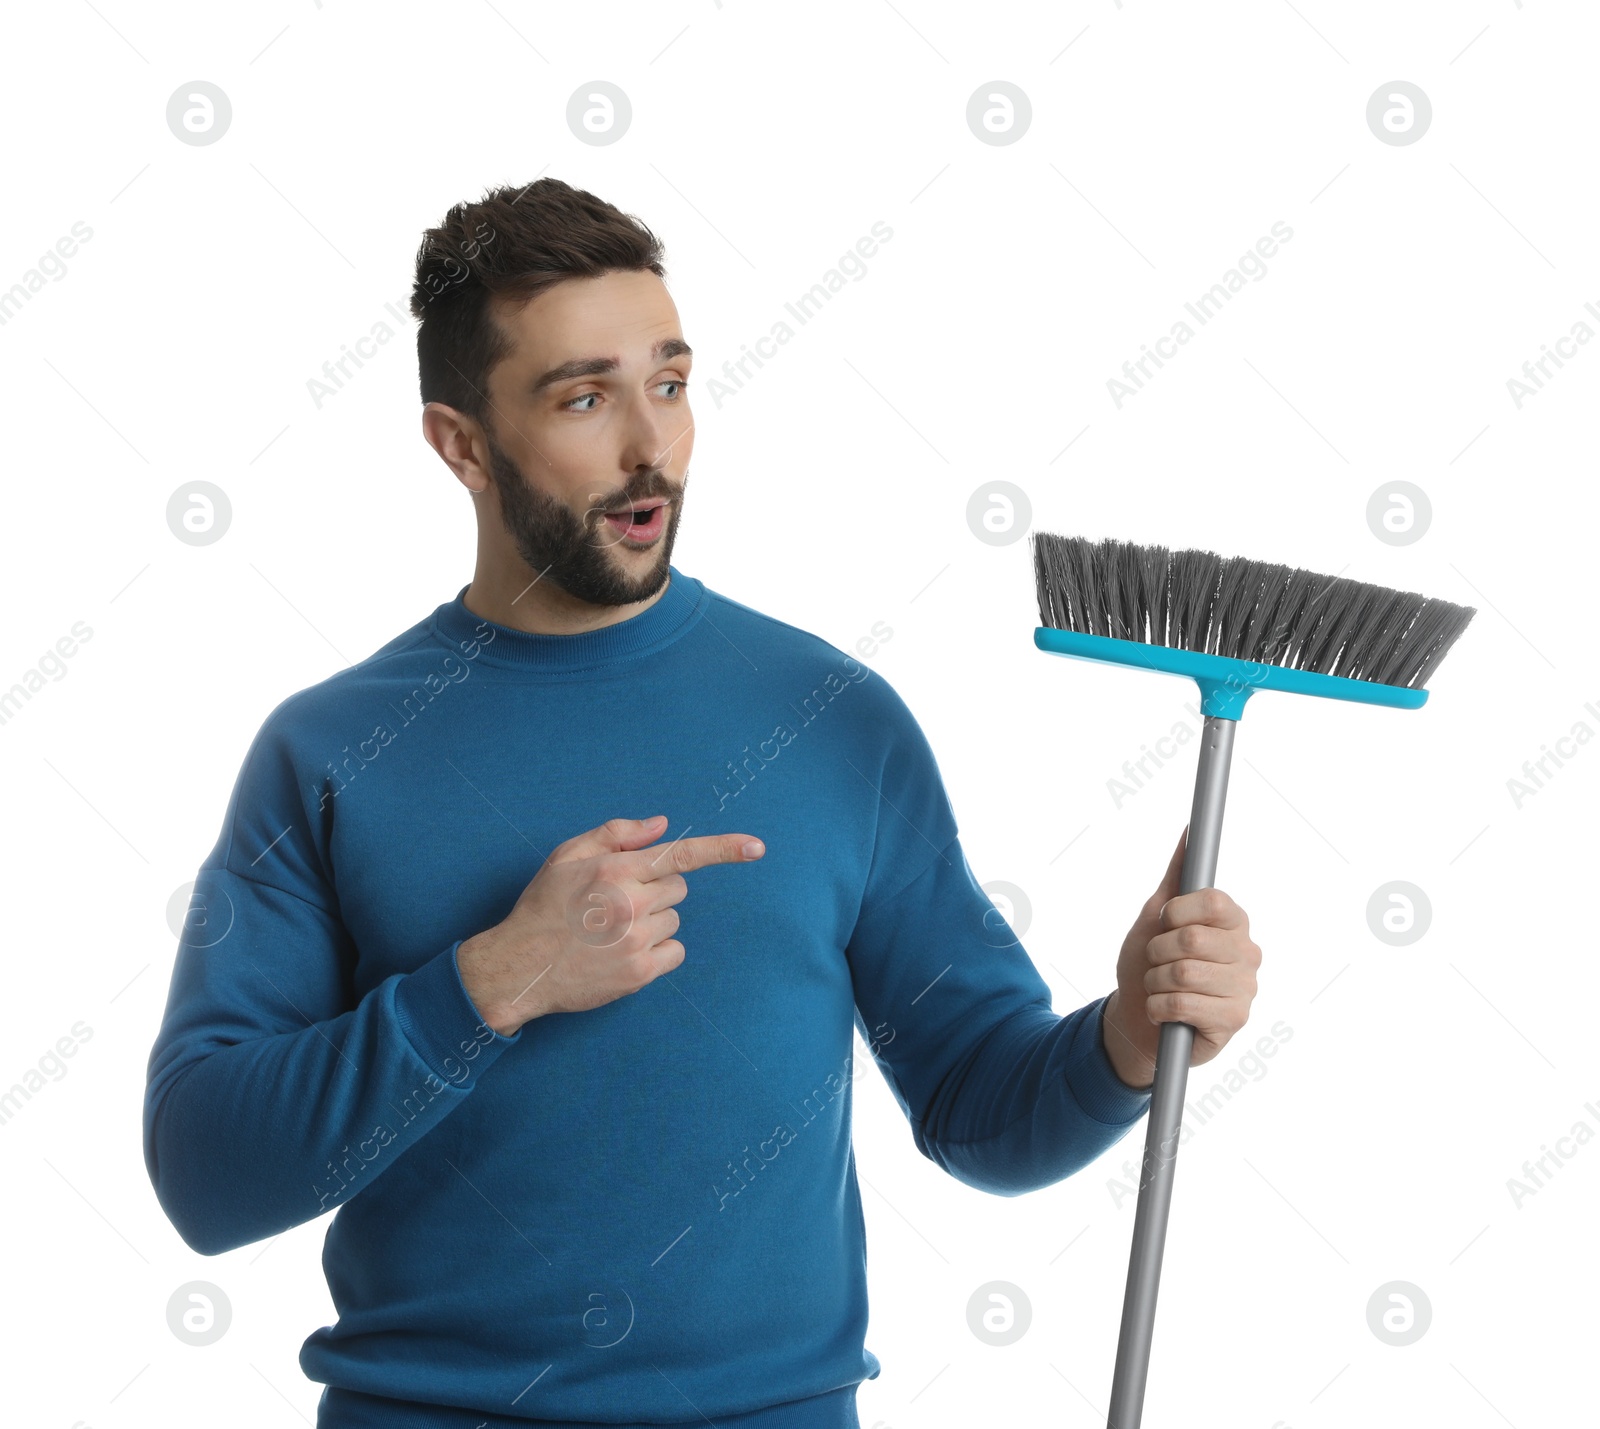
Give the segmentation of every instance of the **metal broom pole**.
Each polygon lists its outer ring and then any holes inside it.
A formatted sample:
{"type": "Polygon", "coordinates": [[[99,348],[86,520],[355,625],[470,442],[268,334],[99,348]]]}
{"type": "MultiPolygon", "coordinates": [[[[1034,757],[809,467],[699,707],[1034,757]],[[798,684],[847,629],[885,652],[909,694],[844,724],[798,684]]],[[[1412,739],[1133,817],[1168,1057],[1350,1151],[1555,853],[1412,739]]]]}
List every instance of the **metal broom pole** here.
{"type": "MultiPolygon", "coordinates": [[[[1107,1429],[1140,1429],[1156,1306],[1194,1028],[1186,1024],[1168,1022],[1161,1027],[1107,1429]]],[[[1214,885],[1236,719],[1206,717],[1179,891],[1184,893],[1214,885]]]]}

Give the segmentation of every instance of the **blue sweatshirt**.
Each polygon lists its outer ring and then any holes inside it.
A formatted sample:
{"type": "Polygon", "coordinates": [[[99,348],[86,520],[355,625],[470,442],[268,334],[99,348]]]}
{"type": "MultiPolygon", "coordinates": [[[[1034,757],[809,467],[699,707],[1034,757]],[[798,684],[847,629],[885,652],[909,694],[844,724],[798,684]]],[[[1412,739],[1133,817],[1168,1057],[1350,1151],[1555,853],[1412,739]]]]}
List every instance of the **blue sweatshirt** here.
{"type": "Polygon", "coordinates": [[[662,596],[638,615],[583,635],[528,634],[473,615],[460,594],[361,662],[286,699],[269,714],[245,755],[216,844],[200,868],[149,1067],[143,1119],[145,1161],[160,1203],[188,1247],[214,1256],[329,1214],[322,1260],[338,1318],[305,1339],[299,1363],[324,1389],[321,1426],[558,1426],[715,1423],[754,1429],[853,1425],[855,1386],[881,1369],[865,1346],[868,1259],[850,1135],[854,1033],[859,1029],[925,1157],[966,1185],[1007,1197],[1057,1183],[1122,1139],[1150,1101],[1115,1075],[1102,1041],[1102,998],[1063,1017],[1012,929],[972,876],[933,754],[909,710],[885,679],[821,639],[716,593],[674,568],[662,596]],[[631,995],[586,1012],[541,1016],[506,1038],[483,1024],[455,961],[460,942],[502,920],[556,845],[613,817],[669,816],[664,838],[738,831],[762,838],[764,858],[692,871],[680,912],[684,963],[631,995]]]}

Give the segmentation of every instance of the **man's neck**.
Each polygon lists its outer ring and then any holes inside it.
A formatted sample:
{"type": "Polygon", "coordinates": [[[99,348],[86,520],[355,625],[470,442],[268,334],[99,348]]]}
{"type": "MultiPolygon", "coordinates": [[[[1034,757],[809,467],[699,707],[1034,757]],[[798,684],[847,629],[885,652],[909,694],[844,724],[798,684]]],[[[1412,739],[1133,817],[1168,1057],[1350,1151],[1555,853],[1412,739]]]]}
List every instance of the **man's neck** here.
{"type": "Polygon", "coordinates": [[[621,606],[595,604],[575,598],[552,583],[532,577],[525,566],[515,573],[494,574],[478,569],[462,600],[471,614],[529,634],[575,635],[610,626],[644,612],[665,594],[671,579],[647,599],[621,606]]]}

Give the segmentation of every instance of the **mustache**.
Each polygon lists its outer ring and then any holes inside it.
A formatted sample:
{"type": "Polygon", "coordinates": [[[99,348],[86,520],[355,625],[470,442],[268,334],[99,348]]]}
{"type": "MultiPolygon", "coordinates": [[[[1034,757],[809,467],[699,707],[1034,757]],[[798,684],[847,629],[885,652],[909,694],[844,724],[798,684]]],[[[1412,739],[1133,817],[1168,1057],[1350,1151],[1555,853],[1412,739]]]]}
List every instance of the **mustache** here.
{"type": "Polygon", "coordinates": [[[658,468],[634,480],[630,481],[621,492],[606,499],[597,493],[592,495],[589,513],[603,519],[605,515],[625,511],[637,503],[658,498],[675,501],[682,496],[687,479],[681,483],[674,483],[658,468]]]}

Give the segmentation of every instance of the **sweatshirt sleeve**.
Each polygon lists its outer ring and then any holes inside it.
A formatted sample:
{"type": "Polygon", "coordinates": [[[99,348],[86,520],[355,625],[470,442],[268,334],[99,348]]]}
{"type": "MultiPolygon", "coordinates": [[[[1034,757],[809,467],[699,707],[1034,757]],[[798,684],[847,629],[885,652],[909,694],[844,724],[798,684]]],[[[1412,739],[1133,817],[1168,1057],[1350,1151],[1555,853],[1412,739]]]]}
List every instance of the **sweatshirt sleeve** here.
{"type": "Polygon", "coordinates": [[[456,960],[459,940],[436,950],[412,972],[392,975],[356,999],[351,988],[356,949],[340,915],[314,802],[306,802],[282,716],[285,702],[257,734],[236,783],[218,843],[199,870],[176,954],[165,1011],[149,1061],[143,1112],[143,1154],[158,1201],[186,1244],[203,1255],[225,1252],[306,1222],[358,1195],[469,1094],[489,1066],[523,1034],[505,1037],[486,1026],[463,986],[456,960]]]}
{"type": "Polygon", "coordinates": [[[917,1149],[956,1179],[992,1194],[1013,1196],[1052,1184],[1087,1166],[1122,1138],[1149,1107],[1151,1093],[1125,1085],[1112,1066],[1103,1041],[1102,1014],[1108,995],[1062,1016],[1052,1010],[1051,993],[1010,925],[976,881],[964,854],[936,763],[921,731],[906,710],[881,770],[879,826],[872,867],[848,950],[860,1032],[909,1121],[917,1149]]]}

